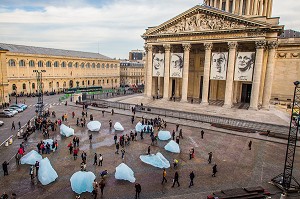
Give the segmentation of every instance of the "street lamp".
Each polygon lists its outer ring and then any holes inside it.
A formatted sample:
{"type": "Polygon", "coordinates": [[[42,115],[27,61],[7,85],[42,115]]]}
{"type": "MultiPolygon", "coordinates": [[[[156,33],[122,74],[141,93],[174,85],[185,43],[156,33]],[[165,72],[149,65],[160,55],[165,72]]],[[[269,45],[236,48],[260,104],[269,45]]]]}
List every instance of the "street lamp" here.
{"type": "Polygon", "coordinates": [[[17,86],[15,87],[16,93],[16,105],[17,103],[17,86]]]}

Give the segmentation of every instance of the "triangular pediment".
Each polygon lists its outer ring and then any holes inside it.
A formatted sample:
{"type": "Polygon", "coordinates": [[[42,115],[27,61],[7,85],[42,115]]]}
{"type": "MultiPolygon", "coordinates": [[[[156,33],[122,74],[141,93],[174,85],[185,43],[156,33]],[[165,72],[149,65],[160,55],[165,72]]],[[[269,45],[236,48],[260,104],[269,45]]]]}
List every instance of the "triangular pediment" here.
{"type": "Polygon", "coordinates": [[[158,26],[147,29],[143,36],[154,36],[174,34],[181,34],[195,32],[209,32],[220,31],[237,30],[241,30],[259,28],[267,28],[273,25],[263,22],[257,21],[252,19],[226,12],[216,9],[210,7],[198,5],[177,16],[158,26]]]}

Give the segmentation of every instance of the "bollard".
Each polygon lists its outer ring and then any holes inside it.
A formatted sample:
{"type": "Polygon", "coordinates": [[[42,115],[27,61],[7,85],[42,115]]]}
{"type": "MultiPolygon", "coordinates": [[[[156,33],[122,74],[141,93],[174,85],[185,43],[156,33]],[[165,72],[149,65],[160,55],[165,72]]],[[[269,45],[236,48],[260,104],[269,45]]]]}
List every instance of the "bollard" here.
{"type": "Polygon", "coordinates": [[[10,146],[9,145],[8,141],[6,141],[5,144],[6,147],[10,146]]]}
{"type": "Polygon", "coordinates": [[[13,142],[12,136],[9,140],[9,144],[10,146],[13,142]]]}
{"type": "Polygon", "coordinates": [[[286,194],[284,193],[282,193],[280,199],[286,199],[286,194]]]}

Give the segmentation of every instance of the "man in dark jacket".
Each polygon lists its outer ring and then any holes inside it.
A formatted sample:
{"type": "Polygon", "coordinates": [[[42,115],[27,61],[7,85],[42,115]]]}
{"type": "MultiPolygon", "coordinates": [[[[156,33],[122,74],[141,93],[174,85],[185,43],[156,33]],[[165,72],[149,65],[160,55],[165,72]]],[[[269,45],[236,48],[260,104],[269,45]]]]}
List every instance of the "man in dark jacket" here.
{"type": "Polygon", "coordinates": [[[8,167],[6,166],[10,164],[6,162],[8,161],[4,161],[2,165],[4,173],[4,177],[6,175],[8,175],[8,167]]]}
{"type": "Polygon", "coordinates": [[[178,179],[179,181],[179,175],[177,171],[176,170],[173,183],[172,187],[174,187],[174,186],[177,181],[178,187],[180,186],[178,179]]]}
{"type": "Polygon", "coordinates": [[[194,185],[193,182],[193,178],[194,180],[195,175],[192,170],[191,173],[189,175],[190,179],[190,183],[189,188],[194,185]]]}
{"type": "Polygon", "coordinates": [[[136,194],[135,198],[138,199],[136,198],[141,198],[139,197],[141,190],[141,185],[138,183],[136,183],[135,186],[136,194]]]}
{"type": "Polygon", "coordinates": [[[212,177],[217,177],[215,175],[217,171],[217,165],[215,164],[212,169],[213,169],[213,172],[212,177]]]}

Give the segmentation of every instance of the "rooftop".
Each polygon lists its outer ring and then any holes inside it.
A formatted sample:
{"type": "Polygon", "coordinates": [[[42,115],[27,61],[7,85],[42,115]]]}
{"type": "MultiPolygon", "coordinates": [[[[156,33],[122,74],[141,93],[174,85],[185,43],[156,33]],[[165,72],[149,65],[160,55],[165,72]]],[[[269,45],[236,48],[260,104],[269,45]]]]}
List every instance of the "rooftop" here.
{"type": "Polygon", "coordinates": [[[99,59],[112,60],[112,58],[110,58],[101,54],[88,52],[75,51],[71,50],[67,50],[50,48],[39,47],[20,45],[10,44],[0,43],[0,49],[5,49],[10,51],[11,52],[15,53],[34,54],[45,55],[56,56],[71,57],[84,58],[99,59]]]}
{"type": "Polygon", "coordinates": [[[288,30],[284,30],[283,32],[279,37],[280,39],[289,38],[300,38],[300,32],[298,31],[293,30],[289,29],[288,30]]]}

